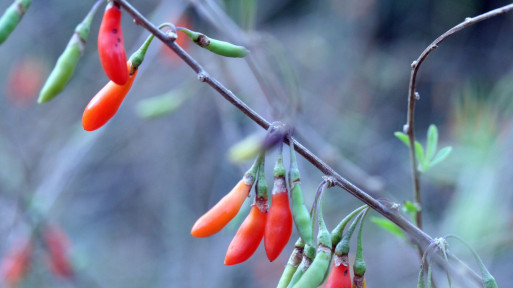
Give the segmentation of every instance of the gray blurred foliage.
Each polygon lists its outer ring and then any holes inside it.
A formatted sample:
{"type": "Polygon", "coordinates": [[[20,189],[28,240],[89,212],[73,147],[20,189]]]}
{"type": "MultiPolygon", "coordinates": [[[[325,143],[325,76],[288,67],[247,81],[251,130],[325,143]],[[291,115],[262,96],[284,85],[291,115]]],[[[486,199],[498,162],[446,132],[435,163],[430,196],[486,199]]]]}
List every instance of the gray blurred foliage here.
{"type": "MultiPolygon", "coordinates": [[[[0,255],[4,255],[11,245],[31,229],[26,216],[35,211],[62,226],[71,239],[78,277],[70,281],[54,278],[45,266],[39,250],[23,287],[273,287],[277,283],[297,235],[293,234],[290,245],[274,263],[268,263],[262,245],[248,262],[235,266],[223,266],[225,251],[248,210],[247,206],[227,228],[207,239],[192,238],[190,232],[193,222],[215,203],[238,181],[251,162],[236,165],[229,162],[226,155],[231,146],[260,129],[207,86],[195,81],[196,75],[177,59],[164,54],[163,45],[154,40],[132,89],[116,116],[98,132],[83,132],[80,123],[83,109],[95,93],[107,82],[96,53],[96,38],[103,7],[95,17],[87,46],[69,85],[56,99],[42,105],[36,104],[38,89],[21,101],[9,78],[21,61],[29,61],[41,75],[30,76],[45,79],[78,24],[94,1],[35,0],[20,24],[8,40],[0,46],[0,198],[0,255]],[[173,113],[150,120],[140,119],[135,110],[140,100],[177,91],[190,94],[173,113]]],[[[392,135],[406,122],[406,95],[411,63],[434,38],[464,19],[509,3],[505,1],[450,0],[420,1],[364,0],[332,1],[209,1],[148,0],[130,2],[155,24],[175,20],[187,13],[194,29],[213,37],[248,46],[252,52],[250,61],[222,58],[190,44],[187,50],[213,75],[268,120],[283,120],[295,126],[297,137],[343,175],[377,197],[401,203],[412,199],[411,174],[407,148],[392,135]],[[221,23],[217,17],[225,13],[230,17],[221,23]],[[211,7],[221,7],[217,15],[211,7]]],[[[453,233],[462,236],[476,248],[501,287],[512,282],[513,202],[513,176],[512,83],[513,15],[505,15],[473,26],[447,40],[429,57],[420,72],[417,87],[421,96],[416,115],[418,141],[424,143],[429,123],[438,126],[440,145],[454,147],[450,158],[421,176],[425,230],[434,237],[453,233]]],[[[364,255],[368,266],[366,275],[368,287],[414,287],[419,265],[416,251],[406,242],[369,223],[364,230],[364,255]]],[[[324,212],[330,228],[361,203],[337,187],[325,194],[324,212]]],[[[149,34],[124,15],[123,26],[127,54],[133,53],[149,34]]],[[[300,166],[306,202],[310,204],[322,174],[300,157],[300,166]]],[[[469,253],[454,243],[453,251],[475,268],[469,253]]],[[[268,180],[276,154],[272,152],[267,158],[268,180]]],[[[440,286],[446,285],[441,271],[434,271],[440,286]]],[[[11,2],[5,0],[0,5],[2,12],[11,2]]],[[[28,84],[22,76],[20,87],[28,84]]]]}

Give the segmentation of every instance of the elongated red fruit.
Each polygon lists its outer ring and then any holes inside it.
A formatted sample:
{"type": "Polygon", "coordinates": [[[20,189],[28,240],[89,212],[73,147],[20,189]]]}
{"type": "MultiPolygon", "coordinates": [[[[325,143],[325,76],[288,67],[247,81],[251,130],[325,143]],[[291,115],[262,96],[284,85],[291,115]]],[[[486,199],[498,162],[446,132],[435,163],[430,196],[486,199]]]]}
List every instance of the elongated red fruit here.
{"type": "Polygon", "coordinates": [[[17,287],[19,283],[22,279],[27,274],[31,259],[32,249],[32,244],[29,239],[25,239],[20,243],[12,247],[4,257],[1,262],[0,269],[2,281],[9,287],[17,287]]]}
{"type": "Polygon", "coordinates": [[[45,227],[43,235],[48,251],[47,259],[47,263],[52,271],[57,276],[66,278],[74,276],[74,269],[68,255],[70,248],[70,243],[66,233],[57,226],[49,226],[51,225],[45,227]]]}
{"type": "Polygon", "coordinates": [[[280,254],[288,242],[292,233],[293,221],[286,189],[284,192],[277,193],[272,195],[271,207],[268,214],[264,238],[265,249],[267,256],[270,261],[274,261],[280,254]]]}
{"type": "MultiPolygon", "coordinates": [[[[130,89],[137,74],[137,69],[133,74],[129,76],[128,81],[123,85],[119,85],[111,81],[95,95],[86,107],[83,114],[82,121],[83,128],[88,131],[92,131],[101,127],[113,117],[119,108],[130,89]]],[[[131,64],[126,62],[125,67],[125,71],[130,71],[131,64]]]]}
{"type": "Polygon", "coordinates": [[[105,10],[99,31],[98,38],[98,48],[100,60],[104,70],[109,79],[119,85],[124,85],[128,79],[128,74],[125,68],[125,64],[127,60],[121,26],[121,10],[118,4],[113,1],[109,1],[105,10]]]}
{"type": "Polygon", "coordinates": [[[335,254],[332,268],[326,282],[325,288],[351,288],[352,283],[350,273],[348,260],[347,259],[347,255],[340,256],[335,254]]]}
{"type": "Polygon", "coordinates": [[[244,179],[241,179],[231,191],[226,195],[213,207],[196,221],[191,230],[191,235],[195,237],[208,237],[218,232],[231,220],[236,216],[242,205],[248,196],[253,183],[247,184],[244,179]]]}
{"type": "Polygon", "coordinates": [[[229,245],[224,262],[225,265],[234,265],[245,261],[251,257],[257,249],[264,235],[265,227],[266,225],[267,213],[263,212],[254,204],[251,209],[250,213],[246,218],[239,228],[236,234],[229,245]]]}

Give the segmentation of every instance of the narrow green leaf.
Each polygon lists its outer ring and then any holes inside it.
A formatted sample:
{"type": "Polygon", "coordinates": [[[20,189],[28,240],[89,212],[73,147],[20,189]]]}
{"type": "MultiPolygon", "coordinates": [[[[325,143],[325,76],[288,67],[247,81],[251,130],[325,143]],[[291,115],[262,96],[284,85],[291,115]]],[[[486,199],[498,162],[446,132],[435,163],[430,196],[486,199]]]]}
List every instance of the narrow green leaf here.
{"type": "Polygon", "coordinates": [[[248,160],[256,157],[261,150],[261,145],[263,136],[259,133],[255,133],[247,137],[233,145],[228,151],[228,157],[231,162],[236,164],[241,163],[248,160]]]}
{"type": "Polygon", "coordinates": [[[415,141],[415,153],[421,169],[419,170],[424,171],[425,171],[426,165],[424,157],[424,150],[421,144],[417,141],[415,141]]]}
{"type": "Polygon", "coordinates": [[[375,224],[379,226],[394,235],[398,236],[399,238],[406,239],[406,237],[403,231],[394,223],[387,219],[383,218],[376,217],[372,217],[370,220],[375,224]]]}
{"type": "Polygon", "coordinates": [[[446,147],[445,147],[438,151],[438,152],[434,158],[431,162],[431,167],[437,165],[448,157],[452,150],[452,147],[450,146],[446,147]]]}
{"type": "Polygon", "coordinates": [[[403,211],[409,215],[414,223],[416,223],[416,213],[421,210],[420,209],[416,204],[410,201],[406,201],[403,205],[403,211]]]}
{"type": "Polygon", "coordinates": [[[428,129],[427,135],[426,156],[426,162],[430,162],[434,156],[437,148],[438,138],[438,132],[437,127],[433,124],[431,124],[428,129]]]}
{"type": "Polygon", "coordinates": [[[403,205],[403,211],[407,213],[416,213],[420,210],[418,206],[414,203],[410,201],[406,201],[403,205]]]}
{"type": "Polygon", "coordinates": [[[168,93],[141,100],[136,104],[136,112],[139,117],[143,119],[153,119],[167,115],[172,113],[178,109],[185,100],[183,96],[178,93],[168,92],[168,93]]]}
{"type": "Polygon", "coordinates": [[[257,8],[256,1],[254,0],[243,0],[245,1],[240,1],[240,12],[241,26],[246,30],[253,30],[255,25],[256,14],[257,8]]]}
{"type": "Polygon", "coordinates": [[[410,146],[409,143],[409,139],[408,135],[404,134],[406,133],[400,132],[394,132],[394,135],[400,140],[407,146],[409,147],[410,146]]]}

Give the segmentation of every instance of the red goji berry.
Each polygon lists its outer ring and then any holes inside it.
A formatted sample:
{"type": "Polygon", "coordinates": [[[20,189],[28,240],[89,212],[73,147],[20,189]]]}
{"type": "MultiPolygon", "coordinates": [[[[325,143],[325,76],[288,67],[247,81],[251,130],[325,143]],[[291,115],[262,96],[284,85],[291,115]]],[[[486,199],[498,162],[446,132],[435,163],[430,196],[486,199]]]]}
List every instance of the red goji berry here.
{"type": "Polygon", "coordinates": [[[100,60],[104,70],[109,79],[119,85],[124,85],[129,79],[128,74],[125,68],[125,64],[127,60],[124,45],[124,43],[121,26],[121,10],[118,4],[110,0],[106,7],[99,31],[98,38],[98,48],[100,60]]]}
{"type": "Polygon", "coordinates": [[[258,168],[258,177],[256,187],[256,192],[255,199],[249,214],[239,228],[236,234],[229,245],[224,261],[225,265],[234,265],[245,261],[251,257],[258,247],[264,235],[266,224],[268,208],[268,198],[267,194],[268,190],[265,178],[264,163],[265,151],[260,155],[261,161],[258,168]]]}
{"type": "Polygon", "coordinates": [[[267,256],[270,261],[274,261],[280,254],[288,242],[292,233],[293,222],[288,199],[288,192],[274,194],[272,197],[272,204],[270,209],[266,226],[264,241],[267,256]]]}
{"type": "Polygon", "coordinates": [[[351,279],[347,254],[345,255],[335,255],[332,268],[326,282],[325,288],[351,288],[352,283],[351,279]]]}
{"type": "Polygon", "coordinates": [[[32,251],[32,243],[28,240],[26,240],[13,247],[9,253],[3,258],[0,269],[3,282],[9,287],[17,287],[18,284],[26,274],[29,268],[32,251]]]}
{"type": "Polygon", "coordinates": [[[257,249],[264,235],[264,230],[265,230],[267,214],[259,209],[258,205],[254,204],[251,209],[250,213],[243,222],[230,244],[227,251],[224,262],[225,265],[234,265],[245,261],[251,257],[257,249]]]}
{"type": "Polygon", "coordinates": [[[269,210],[267,222],[264,237],[264,243],[265,249],[268,259],[272,262],[278,257],[288,242],[292,233],[293,222],[288,197],[285,178],[285,169],[283,165],[282,156],[280,152],[274,168],[274,182],[271,206],[269,210]]]}
{"type": "Polygon", "coordinates": [[[50,268],[55,275],[62,277],[70,277],[74,275],[74,270],[69,258],[68,252],[69,254],[70,245],[69,240],[67,236],[59,227],[55,226],[46,226],[44,230],[43,236],[48,249],[49,254],[47,258],[47,262],[50,268]]]}

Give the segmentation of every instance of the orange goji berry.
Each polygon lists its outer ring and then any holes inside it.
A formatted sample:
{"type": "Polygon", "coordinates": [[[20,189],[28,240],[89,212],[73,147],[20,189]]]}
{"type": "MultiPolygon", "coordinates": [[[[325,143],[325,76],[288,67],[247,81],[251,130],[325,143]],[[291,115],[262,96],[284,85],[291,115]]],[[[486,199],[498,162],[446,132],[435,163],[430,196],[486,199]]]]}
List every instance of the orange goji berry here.
{"type": "Polygon", "coordinates": [[[234,265],[245,261],[251,257],[258,247],[264,236],[267,218],[268,206],[268,189],[265,177],[264,161],[265,153],[264,151],[259,157],[260,161],[258,169],[258,177],[256,185],[256,193],[253,205],[249,214],[239,228],[236,234],[229,245],[224,261],[225,265],[234,265]]]}
{"type": "Polygon", "coordinates": [[[263,161],[263,155],[260,155],[253,164],[249,170],[245,173],[243,177],[230,192],[223,197],[218,203],[196,221],[191,230],[191,235],[195,237],[208,237],[218,232],[236,216],[245,200],[249,195],[249,193],[255,181],[257,172],[261,162],[263,161]]]}
{"type": "MultiPolygon", "coordinates": [[[[133,74],[128,77],[128,81],[123,85],[119,85],[111,81],[95,95],[86,107],[83,114],[82,121],[83,128],[88,131],[92,131],[101,127],[113,117],[119,108],[130,89],[137,74],[137,69],[133,74]]],[[[125,69],[130,72],[131,69],[130,64],[128,61],[125,69]]]]}
{"type": "Polygon", "coordinates": [[[251,189],[252,185],[245,182],[242,178],[231,191],[226,195],[213,207],[196,221],[191,230],[191,235],[195,237],[208,237],[220,231],[229,221],[235,217],[243,203],[248,196],[251,189]]]}

